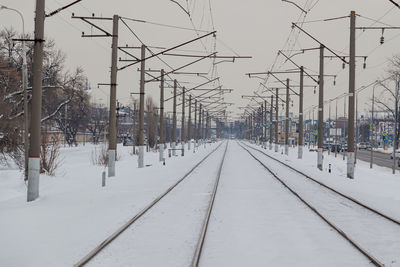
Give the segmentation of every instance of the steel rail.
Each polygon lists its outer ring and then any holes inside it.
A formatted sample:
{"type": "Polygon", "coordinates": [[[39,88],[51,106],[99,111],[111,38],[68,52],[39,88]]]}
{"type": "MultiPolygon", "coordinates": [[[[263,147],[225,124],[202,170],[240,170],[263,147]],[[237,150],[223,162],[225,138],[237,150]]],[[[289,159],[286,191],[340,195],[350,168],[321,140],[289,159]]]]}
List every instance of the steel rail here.
{"type": "Polygon", "coordinates": [[[215,152],[220,148],[223,143],[221,143],[212,151],[207,155],[190,170],[181,178],[177,182],[171,186],[163,193],[155,199],[127,222],[123,225],[116,231],[107,238],[91,251],[78,262],[73,267],[80,267],[86,265],[90,261],[101,251],[113,241],[122,233],[127,229],[155,205],[175,188],[184,180],[191,174],[208,158],[215,152]]]}
{"type": "Polygon", "coordinates": [[[216,181],[214,185],[212,196],[210,201],[205,220],[204,220],[200,236],[193,259],[191,267],[197,267],[199,264],[206,235],[211,215],[215,201],[221,175],[222,170],[224,163],[229,142],[228,140],[227,142],[223,156],[219,167],[216,181]]]}
{"type": "Polygon", "coordinates": [[[382,263],[372,255],[366,250],[363,248],[352,239],[343,231],[337,226],[330,221],[318,211],[315,207],[310,204],[305,200],[295,191],[289,186],[280,178],[269,168],[263,163],[247,149],[239,143],[240,146],[246,151],[258,162],[277,180],[294,195],[324,221],[335,230],[345,239],[360,252],[366,257],[376,266],[381,267],[382,267],[386,266],[382,263]]]}
{"type": "Polygon", "coordinates": [[[310,180],[331,191],[345,198],[374,213],[375,214],[380,216],[400,226],[400,222],[399,220],[389,216],[369,206],[350,196],[346,195],[335,189],[321,182],[302,172],[283,162],[273,157],[272,157],[261,150],[252,147],[245,144],[244,145],[252,149],[257,151],[271,159],[279,163],[300,174],[310,180]]]}

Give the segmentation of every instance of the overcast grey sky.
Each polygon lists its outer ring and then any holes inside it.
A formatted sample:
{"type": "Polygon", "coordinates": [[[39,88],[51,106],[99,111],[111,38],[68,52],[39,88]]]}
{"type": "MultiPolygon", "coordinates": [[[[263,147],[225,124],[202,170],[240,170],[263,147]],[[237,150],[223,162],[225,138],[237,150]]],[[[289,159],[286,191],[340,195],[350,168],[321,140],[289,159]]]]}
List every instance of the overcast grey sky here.
{"type": "MultiPolygon", "coordinates": [[[[302,48],[317,47],[316,43],[305,35],[287,40],[291,31],[291,23],[299,20],[301,13],[295,6],[276,0],[211,0],[214,25],[217,32],[217,49],[220,55],[231,55],[235,53],[253,56],[251,60],[238,60],[234,63],[218,63],[218,72],[224,87],[236,89],[231,95],[226,95],[225,100],[237,104],[229,109],[238,113],[237,107],[245,105],[249,102],[241,99],[241,95],[250,94],[258,89],[260,80],[250,79],[243,74],[247,72],[257,72],[269,70],[274,62],[278,50],[284,48],[302,48]]],[[[55,40],[58,47],[67,54],[67,67],[71,70],[79,65],[84,68],[94,90],[93,99],[106,104],[109,88],[105,87],[97,89],[96,83],[109,83],[110,49],[110,40],[81,38],[81,31],[88,33],[95,31],[80,21],[71,19],[71,11],[78,15],[90,15],[94,13],[99,16],[111,17],[114,13],[125,17],[192,28],[191,22],[186,14],[176,5],[168,0],[84,0],[79,4],[60,14],[46,20],[45,29],[46,36],[55,40]]],[[[366,18],[378,19],[392,26],[399,26],[400,10],[396,8],[387,0],[293,0],[303,7],[312,7],[305,20],[310,21],[348,15],[352,9],[362,16],[357,18],[357,26],[371,26],[374,22],[366,18]]],[[[382,47],[379,43],[381,31],[358,32],[357,45],[357,55],[368,55],[367,70],[362,69],[362,59],[357,62],[357,88],[384,77],[388,58],[399,53],[400,30],[385,31],[386,42],[382,47]]],[[[349,18],[330,22],[304,23],[304,28],[340,54],[348,54],[349,30],[349,18]]],[[[131,22],[129,24],[142,41],[149,45],[167,47],[196,37],[196,32],[131,22]]],[[[326,82],[326,101],[348,90],[348,69],[343,70],[340,61],[326,59],[326,74],[338,74],[337,85],[333,86],[332,79],[326,82]]],[[[129,103],[130,93],[138,91],[139,76],[136,67],[118,72],[118,99],[123,103],[129,103]]],[[[195,27],[207,30],[212,29],[208,0],[188,0],[195,27]]],[[[19,9],[25,16],[26,31],[33,32],[35,0],[0,0],[0,4],[19,9]]],[[[295,60],[308,68],[310,72],[318,71],[318,51],[296,56],[295,60]]],[[[0,10],[0,24],[2,28],[11,26],[18,30],[22,27],[17,15],[7,10],[0,10]]],[[[120,45],[139,45],[138,40],[120,23],[120,45]]],[[[71,0],[46,0],[46,10],[51,11],[71,2],[71,0]]],[[[189,68],[187,71],[208,72],[210,68],[210,60],[189,68]]],[[[310,89],[306,92],[305,107],[316,105],[317,97],[310,89]]],[[[187,63],[187,59],[164,57],[165,61],[174,67],[187,63]]],[[[361,94],[360,101],[361,109],[367,109],[366,103],[370,98],[371,90],[366,90],[361,94]]],[[[158,84],[153,83],[146,86],[146,92],[152,95],[158,101],[158,84]]],[[[162,68],[169,69],[156,59],[149,62],[145,68],[162,68]]],[[[294,68],[288,63],[282,66],[282,59],[278,59],[275,68],[284,70],[294,68]]],[[[205,79],[180,76],[182,82],[201,82],[205,79]]],[[[205,51],[201,44],[197,43],[184,48],[199,51],[205,51]]],[[[211,50],[213,42],[211,37],[202,44],[211,50]]],[[[105,28],[111,29],[110,22],[100,22],[105,28]]],[[[291,76],[292,82],[297,84],[297,76],[291,76]]],[[[182,5],[186,7],[186,0],[178,0],[182,5]]],[[[339,114],[343,113],[342,100],[339,114]]],[[[296,103],[292,109],[297,110],[296,103]]],[[[189,88],[194,85],[186,84],[189,88]]],[[[373,26],[383,25],[378,23],[373,26]]]]}

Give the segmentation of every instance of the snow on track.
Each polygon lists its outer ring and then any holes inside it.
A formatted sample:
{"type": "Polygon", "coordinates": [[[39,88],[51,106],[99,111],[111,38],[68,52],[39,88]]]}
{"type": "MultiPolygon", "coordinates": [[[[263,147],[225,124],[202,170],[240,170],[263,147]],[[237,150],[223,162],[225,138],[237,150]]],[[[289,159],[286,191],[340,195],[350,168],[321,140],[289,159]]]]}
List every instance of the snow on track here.
{"type": "Polygon", "coordinates": [[[223,145],[177,187],[166,196],[155,206],[96,256],[87,266],[190,266],[204,217],[206,212],[217,173],[223,154],[225,145],[223,145]]]}
{"type": "Polygon", "coordinates": [[[215,203],[201,259],[200,266],[317,266],[372,266],[367,259],[288,191],[245,151],[238,144],[231,142],[229,146],[215,203]]]}
{"type": "Polygon", "coordinates": [[[350,238],[354,240],[376,258],[387,266],[400,266],[400,226],[366,209],[343,197],[321,186],[279,163],[267,157],[261,153],[253,149],[251,152],[303,198],[316,208],[322,214],[347,234],[350,238]]]}

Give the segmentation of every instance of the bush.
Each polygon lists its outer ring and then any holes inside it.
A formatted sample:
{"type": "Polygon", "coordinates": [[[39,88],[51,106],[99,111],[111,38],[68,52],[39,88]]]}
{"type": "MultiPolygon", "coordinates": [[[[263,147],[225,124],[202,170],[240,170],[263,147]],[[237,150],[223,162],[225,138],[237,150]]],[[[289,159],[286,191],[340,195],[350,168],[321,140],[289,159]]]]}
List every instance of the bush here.
{"type": "Polygon", "coordinates": [[[51,141],[49,142],[47,133],[43,133],[42,136],[41,148],[40,163],[40,173],[45,173],[51,176],[55,176],[55,172],[56,170],[60,165],[60,153],[59,155],[60,144],[58,136],[53,136],[51,141]]]}

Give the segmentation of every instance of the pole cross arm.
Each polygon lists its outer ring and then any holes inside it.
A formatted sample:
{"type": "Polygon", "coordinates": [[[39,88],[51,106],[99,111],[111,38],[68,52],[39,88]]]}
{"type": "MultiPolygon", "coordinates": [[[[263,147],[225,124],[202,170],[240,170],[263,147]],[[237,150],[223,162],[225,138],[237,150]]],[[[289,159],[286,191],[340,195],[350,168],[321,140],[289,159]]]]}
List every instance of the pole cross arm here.
{"type": "MultiPolygon", "coordinates": [[[[280,50],[279,49],[278,54],[279,54],[283,55],[286,59],[296,66],[299,70],[299,72],[302,68],[301,66],[300,66],[296,63],[289,57],[280,50]]],[[[315,79],[309,74],[304,69],[303,67],[303,70],[303,72],[315,82],[318,84],[320,84],[318,83],[320,82],[315,79]]]]}
{"type": "Polygon", "coordinates": [[[71,19],[80,19],[105,34],[103,35],[85,35],[84,31],[83,33],[82,31],[82,37],[113,37],[113,35],[95,24],[89,21],[90,20],[96,20],[100,19],[105,20],[112,20],[112,18],[106,18],[90,17],[75,16],[73,13],[71,19]]]}
{"type": "Polygon", "coordinates": [[[346,64],[350,64],[346,60],[341,57],[335,52],[324,44],[307,32],[299,26],[298,27],[297,23],[292,23],[292,26],[297,28],[302,32],[321,45],[338,58],[346,64]]]}
{"type": "MultiPolygon", "coordinates": [[[[286,86],[286,84],[275,75],[274,72],[268,72],[268,74],[270,74],[281,83],[286,86]]],[[[290,90],[296,95],[300,95],[294,91],[294,90],[289,87],[289,91],[290,90]]]]}
{"type": "MultiPolygon", "coordinates": [[[[173,74],[175,71],[180,70],[194,64],[199,62],[217,53],[218,52],[215,52],[209,55],[203,57],[199,59],[184,65],[178,68],[177,68],[165,73],[164,75],[168,76],[169,74],[173,74]]],[[[146,83],[151,82],[155,80],[157,80],[162,77],[160,76],[156,78],[154,78],[150,80],[145,81],[146,83]]]]}
{"type": "MultiPolygon", "coordinates": [[[[216,31],[212,31],[214,32],[211,32],[188,41],[175,46],[162,51],[157,53],[152,54],[152,55],[145,58],[143,60],[144,61],[151,59],[158,56],[163,55],[168,52],[173,50],[191,43],[199,40],[203,38],[207,37],[211,35],[215,35],[216,31]]],[[[123,70],[127,68],[136,64],[140,63],[142,60],[139,60],[141,61],[131,63],[120,68],[119,69],[119,70],[123,70]]]]}
{"type": "MultiPolygon", "coordinates": [[[[195,87],[185,91],[187,93],[200,87],[215,81],[220,79],[218,78],[220,77],[218,77],[214,79],[206,82],[195,87]]],[[[174,98],[172,97],[171,97],[167,99],[163,102],[166,102],[174,98]]],[[[183,95],[181,94],[183,93],[179,93],[179,94],[176,95],[178,96],[183,95]]],[[[217,88],[219,88],[218,86],[217,88]]]]}

